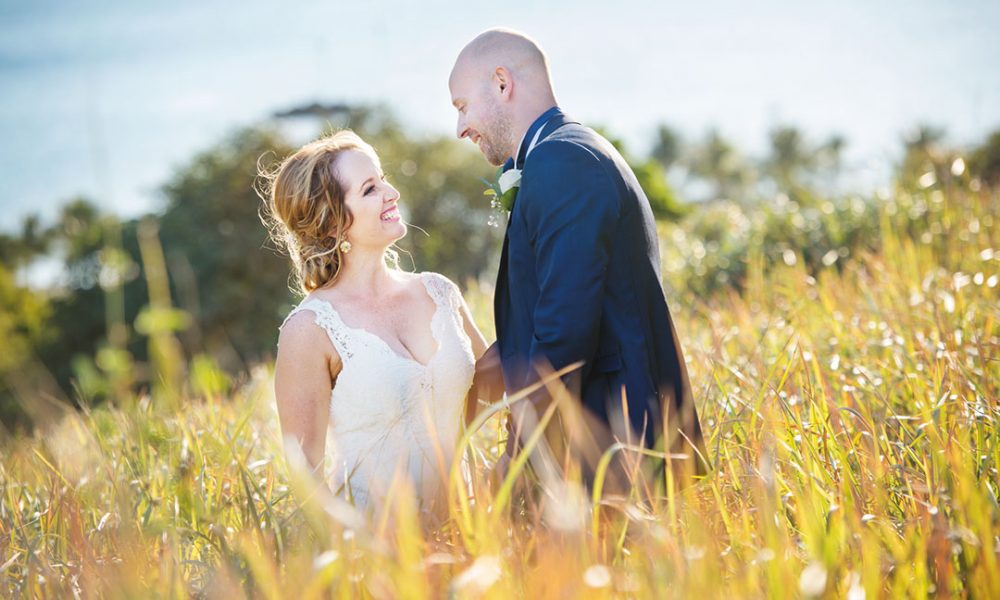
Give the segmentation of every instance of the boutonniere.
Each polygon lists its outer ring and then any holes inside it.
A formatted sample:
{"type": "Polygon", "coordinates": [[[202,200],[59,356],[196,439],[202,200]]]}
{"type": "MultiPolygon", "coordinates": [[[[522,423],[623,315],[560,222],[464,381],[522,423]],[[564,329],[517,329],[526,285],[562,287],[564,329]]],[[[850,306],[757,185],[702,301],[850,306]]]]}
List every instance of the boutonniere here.
{"type": "Polygon", "coordinates": [[[489,225],[499,227],[500,217],[508,217],[512,209],[515,198],[520,185],[521,177],[521,170],[514,168],[505,171],[500,166],[493,182],[483,179],[487,186],[483,194],[491,198],[491,207],[495,212],[490,218],[489,225]]]}

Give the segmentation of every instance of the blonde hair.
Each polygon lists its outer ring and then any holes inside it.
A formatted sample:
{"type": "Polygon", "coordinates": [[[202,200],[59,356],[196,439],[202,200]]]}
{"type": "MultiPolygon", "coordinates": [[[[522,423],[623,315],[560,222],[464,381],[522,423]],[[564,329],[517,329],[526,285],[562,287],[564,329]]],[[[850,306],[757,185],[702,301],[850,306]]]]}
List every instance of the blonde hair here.
{"type": "Polygon", "coordinates": [[[373,148],[351,130],[343,130],[325,136],[306,145],[279,163],[276,168],[269,172],[263,168],[258,169],[263,182],[259,191],[265,203],[261,217],[275,243],[288,252],[293,264],[295,284],[305,294],[333,283],[339,275],[344,259],[340,246],[352,221],[352,217],[344,201],[346,190],[336,176],[335,163],[341,152],[355,150],[367,153],[378,163],[378,158],[373,148]]]}

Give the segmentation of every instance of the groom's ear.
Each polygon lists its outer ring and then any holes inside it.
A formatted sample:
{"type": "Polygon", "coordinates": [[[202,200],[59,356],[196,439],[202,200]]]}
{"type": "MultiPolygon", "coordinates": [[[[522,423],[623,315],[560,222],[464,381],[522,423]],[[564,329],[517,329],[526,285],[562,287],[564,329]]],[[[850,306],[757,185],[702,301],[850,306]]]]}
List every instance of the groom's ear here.
{"type": "Polygon", "coordinates": [[[497,85],[501,95],[509,96],[512,90],[513,79],[510,72],[507,68],[501,66],[496,68],[493,75],[494,83],[497,85]]]}

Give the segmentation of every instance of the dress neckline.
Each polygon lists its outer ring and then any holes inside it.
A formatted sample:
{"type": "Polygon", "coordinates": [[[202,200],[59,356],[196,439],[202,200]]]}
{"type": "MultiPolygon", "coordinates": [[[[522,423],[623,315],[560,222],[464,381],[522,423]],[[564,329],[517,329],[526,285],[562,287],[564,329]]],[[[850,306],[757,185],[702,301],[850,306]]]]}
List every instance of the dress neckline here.
{"type": "Polygon", "coordinates": [[[400,361],[414,365],[424,370],[429,369],[439,355],[443,345],[438,333],[437,321],[441,311],[441,302],[429,287],[430,276],[425,272],[418,275],[427,294],[435,305],[435,309],[432,315],[430,325],[432,338],[436,345],[436,349],[426,363],[422,363],[412,356],[404,356],[394,349],[380,336],[362,327],[350,326],[344,321],[340,314],[328,300],[314,297],[309,299],[304,303],[317,302],[325,305],[335,317],[341,326],[349,331],[367,336],[375,340],[386,353],[400,361]]]}

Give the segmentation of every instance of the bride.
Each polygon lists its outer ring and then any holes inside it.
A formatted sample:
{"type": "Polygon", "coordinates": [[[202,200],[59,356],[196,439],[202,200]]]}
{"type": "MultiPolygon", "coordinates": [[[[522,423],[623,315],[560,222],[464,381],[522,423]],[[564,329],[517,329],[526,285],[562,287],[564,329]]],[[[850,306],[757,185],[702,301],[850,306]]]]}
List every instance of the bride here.
{"type": "Polygon", "coordinates": [[[425,512],[441,510],[477,359],[485,353],[486,345],[455,283],[436,273],[409,274],[396,268],[391,245],[408,233],[398,209],[400,193],[387,181],[374,149],[351,131],[340,131],[306,145],[282,162],[268,180],[266,216],[271,222],[273,236],[292,258],[295,279],[305,296],[280,327],[275,377],[276,402],[284,438],[295,438],[311,468],[323,474],[330,490],[364,508],[380,509],[392,485],[410,485],[425,512]]]}

